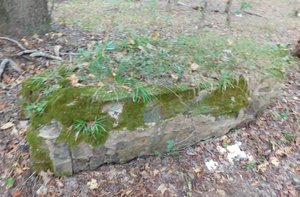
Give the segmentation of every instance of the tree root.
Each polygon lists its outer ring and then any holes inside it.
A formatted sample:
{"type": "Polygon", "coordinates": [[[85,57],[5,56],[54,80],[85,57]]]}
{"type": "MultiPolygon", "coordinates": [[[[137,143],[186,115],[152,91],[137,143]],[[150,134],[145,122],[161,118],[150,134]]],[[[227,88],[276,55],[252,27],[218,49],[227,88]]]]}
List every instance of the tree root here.
{"type": "Polygon", "coordinates": [[[1,62],[0,67],[0,79],[1,79],[5,69],[7,65],[10,65],[13,69],[19,73],[23,72],[22,71],[22,70],[17,64],[17,63],[10,59],[5,59],[1,62]]]}
{"type": "Polygon", "coordinates": [[[27,50],[22,44],[15,40],[7,37],[0,37],[0,39],[12,42],[16,44],[19,48],[23,50],[27,50]]]}
{"type": "Polygon", "coordinates": [[[22,44],[15,40],[7,37],[0,37],[0,39],[5,40],[12,42],[18,46],[19,48],[23,50],[23,51],[20,52],[16,55],[19,56],[30,54],[29,56],[32,57],[44,57],[50,59],[61,61],[64,60],[61,57],[52,55],[48,53],[36,50],[29,50],[25,48],[22,44]]]}

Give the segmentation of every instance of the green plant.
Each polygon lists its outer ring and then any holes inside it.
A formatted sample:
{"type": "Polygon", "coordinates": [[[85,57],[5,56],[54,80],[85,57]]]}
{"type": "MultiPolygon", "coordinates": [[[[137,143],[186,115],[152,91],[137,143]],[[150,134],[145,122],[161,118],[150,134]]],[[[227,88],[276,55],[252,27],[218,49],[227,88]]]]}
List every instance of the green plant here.
{"type": "Polygon", "coordinates": [[[288,141],[290,144],[295,138],[295,137],[292,133],[288,132],[284,132],[283,135],[286,141],[288,141]]]}
{"type": "Polygon", "coordinates": [[[9,177],[9,178],[5,180],[5,185],[9,188],[13,186],[15,181],[13,177],[9,177]]]}
{"type": "Polygon", "coordinates": [[[44,95],[47,96],[56,91],[60,89],[61,87],[62,89],[62,86],[58,84],[55,84],[45,89],[43,92],[44,95]]]}
{"type": "Polygon", "coordinates": [[[245,171],[247,171],[251,169],[254,169],[255,171],[257,163],[255,160],[251,160],[253,161],[249,161],[244,168],[245,171]]]}
{"type": "Polygon", "coordinates": [[[174,155],[178,156],[179,154],[180,153],[176,150],[175,149],[175,145],[176,145],[174,140],[173,139],[169,139],[169,141],[168,139],[166,143],[167,145],[166,150],[168,154],[173,155],[174,155]]]}
{"type": "Polygon", "coordinates": [[[104,134],[108,132],[105,128],[104,123],[104,118],[95,118],[95,119],[91,121],[81,120],[75,120],[72,127],[76,132],[76,140],[80,134],[95,138],[96,139],[100,139],[104,134]]]}
{"type": "Polygon", "coordinates": [[[39,115],[43,113],[46,107],[47,107],[48,101],[44,100],[42,100],[42,101],[34,103],[31,103],[24,108],[26,112],[27,111],[28,111],[34,114],[35,114],[39,115]]]}
{"type": "Polygon", "coordinates": [[[240,3],[240,7],[235,11],[236,14],[240,14],[244,11],[248,9],[249,9],[253,8],[252,4],[249,2],[243,1],[240,3]]]}
{"type": "Polygon", "coordinates": [[[287,120],[289,117],[289,113],[290,113],[288,109],[285,110],[281,112],[279,112],[279,115],[282,120],[287,120]]]}
{"type": "Polygon", "coordinates": [[[137,103],[135,102],[143,102],[145,104],[152,100],[153,98],[153,96],[150,91],[143,87],[138,87],[134,89],[132,97],[133,101],[133,102],[137,103]]]}

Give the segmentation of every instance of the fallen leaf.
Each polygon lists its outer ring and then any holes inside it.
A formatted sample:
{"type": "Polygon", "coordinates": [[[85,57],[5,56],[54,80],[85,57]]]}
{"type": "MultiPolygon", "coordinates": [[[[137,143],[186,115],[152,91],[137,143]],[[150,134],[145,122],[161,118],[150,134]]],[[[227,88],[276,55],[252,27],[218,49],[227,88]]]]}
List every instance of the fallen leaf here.
{"type": "Polygon", "coordinates": [[[179,78],[177,75],[173,74],[171,74],[171,78],[175,81],[177,81],[179,78]]]}
{"type": "Polygon", "coordinates": [[[224,190],[218,189],[217,190],[218,196],[223,196],[221,197],[226,196],[226,192],[224,190]]]}
{"type": "Polygon", "coordinates": [[[199,69],[199,65],[195,63],[192,63],[190,67],[191,71],[193,72],[198,70],[199,69]]]}
{"type": "Polygon", "coordinates": [[[137,177],[137,176],[134,171],[134,169],[131,169],[130,172],[129,172],[132,177],[137,177]]]}
{"type": "Polygon", "coordinates": [[[136,44],[135,40],[133,38],[129,38],[129,44],[134,45],[136,44]]]}
{"type": "Polygon", "coordinates": [[[63,47],[59,45],[54,46],[54,47],[53,51],[54,49],[54,53],[56,56],[60,56],[60,49],[63,47]]]}
{"type": "Polygon", "coordinates": [[[70,76],[66,79],[69,79],[71,83],[72,86],[77,87],[81,87],[85,85],[78,83],[79,80],[78,77],[74,74],[70,76]]]}
{"type": "Polygon", "coordinates": [[[156,48],[152,45],[148,43],[147,43],[146,47],[149,49],[154,50],[156,50],[156,48]]]}
{"type": "Polygon", "coordinates": [[[11,128],[15,126],[14,123],[10,122],[5,123],[4,125],[2,125],[0,129],[3,130],[5,130],[11,128]]]}
{"type": "Polygon", "coordinates": [[[266,171],[269,164],[268,162],[264,162],[264,163],[258,165],[257,167],[259,171],[264,172],[266,171]]]}
{"type": "Polygon", "coordinates": [[[278,166],[280,163],[280,161],[275,157],[270,157],[270,161],[273,165],[278,166]]]}
{"type": "Polygon", "coordinates": [[[56,185],[61,188],[65,186],[64,185],[62,181],[58,179],[56,179],[56,185]]]}
{"type": "Polygon", "coordinates": [[[157,41],[160,35],[158,32],[153,32],[151,36],[151,37],[153,41],[157,41]]]}
{"type": "Polygon", "coordinates": [[[132,91],[132,88],[129,87],[124,85],[121,85],[121,87],[130,92],[132,91]]]}
{"type": "Polygon", "coordinates": [[[68,77],[68,78],[73,86],[79,82],[77,81],[79,81],[77,76],[74,74],[72,74],[72,75],[68,77]]]}
{"type": "Polygon", "coordinates": [[[12,197],[17,197],[21,196],[22,193],[21,190],[19,190],[15,191],[12,195],[12,197]]]}
{"type": "Polygon", "coordinates": [[[276,151],[275,154],[281,156],[283,156],[291,153],[292,151],[292,147],[288,146],[288,147],[281,148],[276,151]]]}
{"type": "Polygon", "coordinates": [[[157,190],[161,192],[162,196],[164,194],[167,189],[168,188],[164,185],[166,184],[161,184],[158,188],[157,190]]]}
{"type": "Polygon", "coordinates": [[[200,173],[204,170],[203,169],[197,166],[198,167],[193,167],[193,171],[196,173],[200,173]]]}
{"type": "Polygon", "coordinates": [[[6,74],[4,73],[2,77],[2,80],[7,84],[11,81],[10,77],[6,74]]]}
{"type": "Polygon", "coordinates": [[[90,179],[92,180],[88,182],[87,185],[89,189],[93,190],[98,188],[98,184],[96,179],[90,179]]]}
{"type": "Polygon", "coordinates": [[[50,179],[51,174],[47,173],[49,172],[42,171],[38,174],[42,177],[43,183],[45,186],[50,182],[51,178],[50,179]]]}
{"type": "Polygon", "coordinates": [[[41,196],[46,196],[46,195],[48,191],[47,187],[45,185],[41,185],[40,187],[36,192],[37,196],[41,197],[39,196],[43,197],[41,196]]]}

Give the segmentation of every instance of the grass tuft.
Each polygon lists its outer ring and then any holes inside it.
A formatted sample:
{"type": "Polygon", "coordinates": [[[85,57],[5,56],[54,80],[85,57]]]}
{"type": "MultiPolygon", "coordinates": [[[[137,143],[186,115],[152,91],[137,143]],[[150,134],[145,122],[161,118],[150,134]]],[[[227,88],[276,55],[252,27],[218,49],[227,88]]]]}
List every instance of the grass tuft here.
{"type": "Polygon", "coordinates": [[[104,122],[104,118],[96,118],[92,121],[80,120],[75,120],[75,121],[72,127],[76,132],[76,140],[80,134],[87,136],[92,137],[97,140],[97,139],[101,139],[108,131],[105,128],[104,122]]]}

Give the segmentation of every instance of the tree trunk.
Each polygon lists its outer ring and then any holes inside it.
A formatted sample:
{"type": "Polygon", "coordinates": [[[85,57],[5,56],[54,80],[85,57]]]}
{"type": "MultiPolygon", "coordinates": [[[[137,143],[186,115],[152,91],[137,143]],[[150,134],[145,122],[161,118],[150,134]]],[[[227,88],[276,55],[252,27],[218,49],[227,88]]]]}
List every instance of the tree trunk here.
{"type": "Polygon", "coordinates": [[[48,7],[47,0],[0,0],[0,34],[7,34],[11,35],[18,36],[28,35],[36,33],[42,33],[48,30],[50,21],[50,17],[48,11],[48,7]]]}

